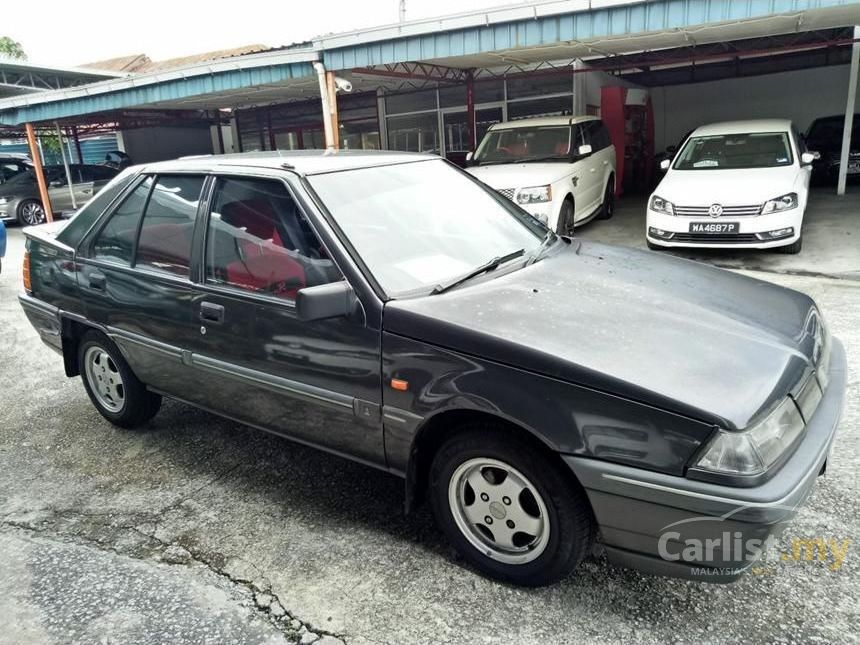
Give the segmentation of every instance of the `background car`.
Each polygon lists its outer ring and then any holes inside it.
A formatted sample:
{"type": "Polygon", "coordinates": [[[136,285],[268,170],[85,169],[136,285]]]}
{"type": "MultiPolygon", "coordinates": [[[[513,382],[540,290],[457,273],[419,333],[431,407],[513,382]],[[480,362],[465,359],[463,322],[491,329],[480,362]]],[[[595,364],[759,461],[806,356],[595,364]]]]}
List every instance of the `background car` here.
{"type": "Polygon", "coordinates": [[[471,161],[468,172],[523,208],[550,228],[563,235],[570,235],[575,225],[581,225],[595,217],[611,218],[614,207],[616,154],[608,132],[600,119],[589,116],[571,117],[565,116],[525,119],[493,125],[485,135],[471,161]]]}
{"type": "MultiPolygon", "coordinates": [[[[79,208],[87,202],[118,173],[116,169],[104,166],[72,164],[69,169],[72,176],[75,200],[73,204],[67,181],[66,172],[64,166],[45,166],[44,170],[52,207],[57,214],[79,208]]],[[[16,174],[0,186],[0,221],[16,221],[23,225],[33,225],[45,221],[45,212],[40,198],[38,186],[31,166],[26,171],[16,174]]]]}
{"type": "Polygon", "coordinates": [[[0,153],[0,185],[15,176],[30,169],[32,165],[28,158],[24,155],[8,154],[4,154],[0,153]]]}
{"type": "MultiPolygon", "coordinates": [[[[813,163],[813,179],[822,182],[836,182],[841,162],[841,153],[845,116],[838,115],[816,119],[811,125],[806,135],[806,145],[811,149],[820,153],[820,158],[813,163]]],[[[847,170],[847,177],[860,177],[860,114],[854,115],[847,170]]]]}
{"type": "Polygon", "coordinates": [[[647,208],[646,238],[649,248],[671,247],[742,248],[777,248],[786,253],[799,253],[802,243],[802,223],[807,201],[812,163],[817,155],[806,150],[803,140],[788,120],[773,119],[717,123],[700,127],[693,132],[673,160],[664,160],[660,166],[668,172],[650,197],[647,208]]]}
{"type": "Polygon", "coordinates": [[[0,222],[0,271],[2,271],[2,260],[5,255],[7,243],[7,236],[6,232],[5,225],[1,220],[0,222]]]}

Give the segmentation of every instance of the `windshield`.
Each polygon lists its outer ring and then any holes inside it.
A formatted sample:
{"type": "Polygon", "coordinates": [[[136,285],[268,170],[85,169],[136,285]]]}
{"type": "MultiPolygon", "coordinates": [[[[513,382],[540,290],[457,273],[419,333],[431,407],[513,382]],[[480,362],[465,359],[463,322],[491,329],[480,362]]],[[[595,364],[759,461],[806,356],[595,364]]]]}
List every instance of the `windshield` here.
{"type": "Polygon", "coordinates": [[[496,163],[507,163],[533,161],[570,161],[571,127],[567,125],[562,126],[506,128],[490,130],[485,136],[476,152],[473,160],[476,165],[496,163]]]}
{"type": "Polygon", "coordinates": [[[539,247],[546,230],[529,216],[443,160],[434,160],[308,176],[308,180],[374,277],[389,296],[428,292],[438,285],[458,278],[493,259],[522,250],[527,254],[539,247]]]}
{"type": "Polygon", "coordinates": [[[772,132],[690,137],[676,159],[673,168],[679,170],[748,169],[787,166],[793,163],[789,136],[787,132],[772,132]]]}
{"type": "MultiPolygon", "coordinates": [[[[845,121],[844,117],[830,117],[816,120],[812,125],[808,133],[807,142],[810,148],[815,149],[818,147],[829,149],[839,148],[841,146],[845,121]]],[[[855,115],[852,128],[851,144],[850,145],[852,149],[860,148],[860,116],[855,115]]]]}

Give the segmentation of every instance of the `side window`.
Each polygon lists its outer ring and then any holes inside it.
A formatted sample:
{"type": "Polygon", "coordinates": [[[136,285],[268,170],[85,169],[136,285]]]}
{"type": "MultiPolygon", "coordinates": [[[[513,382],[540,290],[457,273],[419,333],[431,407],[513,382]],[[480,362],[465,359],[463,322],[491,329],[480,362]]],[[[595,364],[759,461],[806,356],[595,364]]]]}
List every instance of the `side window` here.
{"type": "Polygon", "coordinates": [[[160,175],[153,189],[143,219],[136,254],[135,265],[162,272],[185,277],[189,277],[191,249],[195,219],[204,180],[203,176],[168,176],[160,175]]]}
{"type": "Polygon", "coordinates": [[[98,181],[110,180],[118,174],[117,171],[111,168],[100,166],[90,166],[89,169],[93,180],[98,181]]]}
{"type": "Polygon", "coordinates": [[[592,147],[593,152],[597,152],[609,146],[608,135],[601,121],[597,120],[593,121],[589,121],[584,124],[587,129],[589,142],[592,147]]]}
{"type": "Polygon", "coordinates": [[[578,156],[578,147],[590,143],[585,130],[585,124],[578,124],[573,126],[574,128],[573,139],[573,148],[574,154],[578,156]]]}
{"type": "Polygon", "coordinates": [[[218,181],[213,199],[206,239],[206,278],[208,282],[292,300],[300,288],[338,281],[342,276],[329,258],[285,185],[278,180],[223,178],[218,181]]]}
{"type": "Polygon", "coordinates": [[[126,265],[131,265],[136,234],[145,204],[152,185],[152,178],[147,178],[133,190],[111,214],[107,223],[102,229],[94,241],[92,257],[119,262],[126,265]]]}
{"type": "Polygon", "coordinates": [[[87,183],[93,181],[93,174],[90,166],[73,166],[71,169],[72,178],[75,183],[87,183]]]}

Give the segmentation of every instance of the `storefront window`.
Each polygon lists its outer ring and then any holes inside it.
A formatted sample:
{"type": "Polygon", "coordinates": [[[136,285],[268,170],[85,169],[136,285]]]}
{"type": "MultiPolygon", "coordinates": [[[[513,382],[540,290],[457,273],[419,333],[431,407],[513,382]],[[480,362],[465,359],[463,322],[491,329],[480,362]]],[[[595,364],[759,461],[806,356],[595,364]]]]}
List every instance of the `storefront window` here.
{"type": "Polygon", "coordinates": [[[508,103],[508,119],[511,120],[522,118],[540,116],[550,116],[568,114],[572,114],[572,96],[562,96],[524,101],[513,101],[508,103]]]}
{"type": "Polygon", "coordinates": [[[357,150],[376,150],[380,149],[380,140],[378,122],[376,118],[344,122],[340,124],[340,147],[344,149],[357,150]]]}
{"type": "Polygon", "coordinates": [[[573,88],[572,74],[568,73],[558,74],[541,74],[537,72],[531,75],[519,76],[507,80],[507,96],[508,100],[528,97],[562,93],[572,94],[573,88]]]}
{"type": "Polygon", "coordinates": [[[388,118],[388,140],[389,148],[393,150],[439,153],[439,138],[437,112],[433,111],[429,113],[405,116],[392,117],[388,118]]]}
{"type": "Polygon", "coordinates": [[[500,79],[494,79],[490,80],[476,80],[474,83],[474,97],[476,103],[483,103],[500,102],[504,100],[505,91],[504,88],[504,80],[500,79]]]}
{"type": "Polygon", "coordinates": [[[435,110],[437,107],[436,94],[436,89],[401,94],[394,94],[386,97],[385,101],[386,111],[387,114],[396,114],[420,111],[425,110],[435,110]]]}

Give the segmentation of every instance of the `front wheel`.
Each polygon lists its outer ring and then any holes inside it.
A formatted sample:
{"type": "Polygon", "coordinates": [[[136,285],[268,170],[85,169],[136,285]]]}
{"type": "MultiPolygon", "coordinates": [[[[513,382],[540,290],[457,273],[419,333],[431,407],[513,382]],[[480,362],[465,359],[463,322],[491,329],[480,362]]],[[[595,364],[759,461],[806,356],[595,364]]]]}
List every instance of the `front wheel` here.
{"type": "Polygon", "coordinates": [[[435,517],[444,532],[463,557],[485,575],[499,580],[527,586],[540,586],[555,582],[569,574],[587,554],[593,540],[594,524],[587,498],[578,483],[547,455],[520,439],[503,436],[504,429],[477,425],[460,432],[441,447],[431,466],[430,496],[435,517]]]}
{"type": "Polygon", "coordinates": [[[86,390],[92,402],[102,416],[115,425],[126,428],[137,426],[151,419],[158,411],[162,401],[161,396],[148,391],[143,383],[135,375],[122,356],[115,344],[103,334],[94,330],[86,333],[79,344],[78,351],[78,358],[81,376],[86,390]]]}
{"type": "Polygon", "coordinates": [[[17,212],[17,218],[20,224],[26,226],[31,226],[43,223],[46,221],[44,208],[41,203],[32,199],[21,201],[18,207],[17,212]]]}
{"type": "Polygon", "coordinates": [[[564,201],[561,207],[556,228],[556,234],[564,236],[573,237],[575,225],[574,220],[575,214],[574,203],[571,197],[567,197],[564,201]]]}
{"type": "Polygon", "coordinates": [[[775,248],[775,250],[780,253],[785,254],[795,254],[799,253],[802,249],[802,235],[800,235],[796,241],[791,244],[784,246],[775,248]]]}

